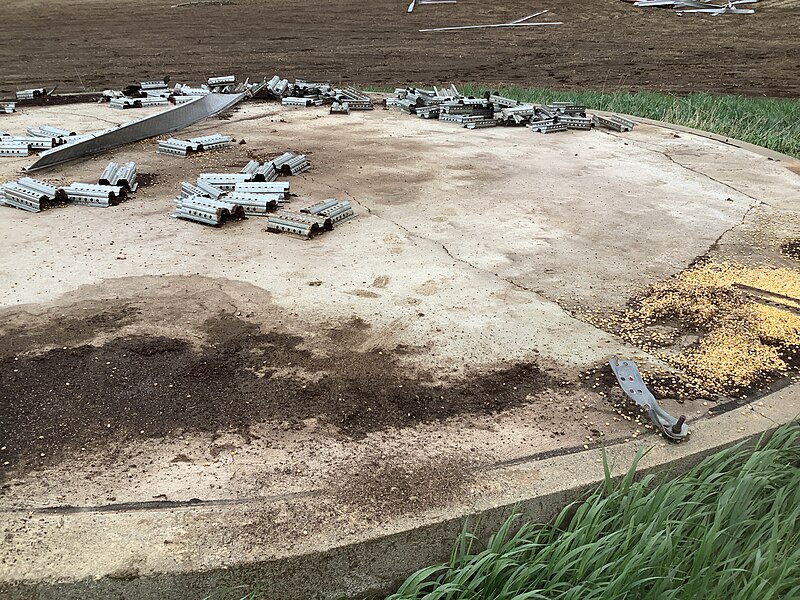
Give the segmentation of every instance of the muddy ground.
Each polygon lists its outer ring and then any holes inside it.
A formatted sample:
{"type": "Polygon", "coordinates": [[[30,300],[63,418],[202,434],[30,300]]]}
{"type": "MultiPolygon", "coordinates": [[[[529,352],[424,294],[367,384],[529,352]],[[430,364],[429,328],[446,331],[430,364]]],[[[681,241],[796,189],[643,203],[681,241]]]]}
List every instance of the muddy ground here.
{"type": "Polygon", "coordinates": [[[0,95],[9,95],[19,88],[59,84],[59,91],[81,91],[123,86],[133,81],[171,75],[174,80],[199,82],[209,76],[233,73],[260,79],[273,74],[394,87],[405,83],[460,82],[524,85],[562,89],[702,91],[774,96],[797,96],[800,91],[800,45],[797,34],[800,17],[798,0],[769,0],[756,5],[756,15],[678,16],[672,10],[640,9],[619,0],[584,0],[532,3],[522,0],[487,2],[461,0],[456,4],[420,6],[411,14],[406,14],[407,1],[312,0],[289,6],[274,0],[237,0],[221,5],[199,3],[181,6],[174,0],[145,0],[123,3],[106,0],[7,0],[0,5],[3,39],[0,49],[0,95]],[[419,33],[421,28],[505,22],[545,9],[551,11],[538,20],[564,22],[562,26],[419,33]]]}

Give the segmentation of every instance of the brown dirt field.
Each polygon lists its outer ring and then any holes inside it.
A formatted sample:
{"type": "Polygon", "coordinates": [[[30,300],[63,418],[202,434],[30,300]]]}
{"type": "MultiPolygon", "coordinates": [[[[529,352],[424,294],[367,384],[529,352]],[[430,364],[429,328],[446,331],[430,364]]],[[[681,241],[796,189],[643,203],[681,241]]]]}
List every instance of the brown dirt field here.
{"type": "Polygon", "coordinates": [[[702,15],[680,17],[670,10],[640,9],[618,0],[581,0],[532,4],[523,0],[489,3],[460,0],[456,5],[420,6],[409,16],[406,0],[368,2],[312,0],[291,6],[271,0],[238,0],[228,5],[198,5],[173,8],[177,0],[145,0],[123,3],[106,0],[5,0],[0,6],[4,41],[0,48],[0,63],[3,67],[0,95],[11,95],[16,88],[59,84],[59,91],[98,90],[119,87],[136,80],[171,75],[174,80],[198,82],[211,75],[234,73],[240,77],[285,76],[391,86],[415,82],[472,82],[522,85],[563,89],[696,91],[794,97],[800,92],[800,45],[797,34],[800,18],[798,0],[768,0],[757,5],[755,15],[729,15],[715,19],[702,15]],[[419,28],[509,21],[543,9],[551,10],[539,20],[564,21],[561,26],[420,34],[419,28]]]}

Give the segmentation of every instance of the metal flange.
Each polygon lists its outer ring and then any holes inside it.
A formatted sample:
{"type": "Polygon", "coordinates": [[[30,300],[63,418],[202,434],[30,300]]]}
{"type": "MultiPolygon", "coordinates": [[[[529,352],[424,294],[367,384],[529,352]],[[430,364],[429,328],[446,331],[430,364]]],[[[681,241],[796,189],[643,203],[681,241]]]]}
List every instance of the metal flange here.
{"type": "Polygon", "coordinates": [[[609,363],[623,392],[638,405],[647,408],[650,419],[669,441],[680,442],[688,436],[689,430],[685,422],[687,418],[683,415],[676,418],[665,411],[658,403],[653,395],[647,387],[635,362],[631,360],[622,360],[615,356],[609,363]]]}

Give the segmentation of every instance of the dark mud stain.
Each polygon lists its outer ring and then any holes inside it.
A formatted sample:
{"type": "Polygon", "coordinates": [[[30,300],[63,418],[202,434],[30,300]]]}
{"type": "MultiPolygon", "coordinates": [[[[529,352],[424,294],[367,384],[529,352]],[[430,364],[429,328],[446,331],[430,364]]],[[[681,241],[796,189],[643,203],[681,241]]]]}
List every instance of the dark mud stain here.
{"type": "Polygon", "coordinates": [[[63,347],[90,341],[101,332],[113,332],[133,322],[140,311],[129,303],[109,300],[104,300],[66,307],[43,314],[27,314],[24,322],[19,319],[7,320],[4,324],[0,324],[0,358],[14,356],[49,346],[63,347]]]}
{"type": "Polygon", "coordinates": [[[788,257],[798,260],[800,260],[800,240],[791,240],[781,245],[781,253],[788,257]]]}
{"type": "MultiPolygon", "coordinates": [[[[3,471],[51,464],[68,454],[103,447],[134,439],[164,437],[175,431],[213,432],[227,430],[246,431],[250,423],[263,420],[294,423],[313,417],[336,427],[342,435],[356,438],[376,430],[438,420],[465,413],[490,413],[525,403],[528,396],[558,383],[536,364],[525,363],[474,376],[451,385],[431,385],[431,377],[407,372],[397,364],[392,350],[357,351],[344,338],[351,334],[357,343],[366,325],[358,320],[344,323],[341,331],[328,332],[332,342],[323,344],[327,355],[302,348],[303,337],[268,331],[228,313],[206,322],[207,343],[200,351],[184,340],[161,337],[131,337],[113,340],[101,346],[82,345],[65,349],[60,347],[35,355],[9,353],[8,333],[0,339],[0,399],[0,455],[3,471]],[[281,375],[288,369],[300,369],[317,376],[311,381],[301,381],[281,375]]],[[[81,323],[69,321],[77,329],[81,323]]],[[[88,316],[85,327],[92,327],[88,316]]]]}
{"type": "Polygon", "coordinates": [[[137,175],[136,180],[140,187],[145,187],[152,186],[159,182],[160,178],[158,174],[148,173],[141,173],[137,175]]]}

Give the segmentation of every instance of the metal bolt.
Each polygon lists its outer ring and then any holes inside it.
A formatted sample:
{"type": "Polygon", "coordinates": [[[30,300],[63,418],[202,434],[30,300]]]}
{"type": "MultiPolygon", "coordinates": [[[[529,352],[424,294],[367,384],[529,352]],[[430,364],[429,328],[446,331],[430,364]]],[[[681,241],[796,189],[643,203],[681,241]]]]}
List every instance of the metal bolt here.
{"type": "Polygon", "coordinates": [[[685,423],[686,418],[684,415],[680,415],[676,423],[671,427],[671,430],[673,434],[680,434],[682,429],[683,424],[685,423]]]}

